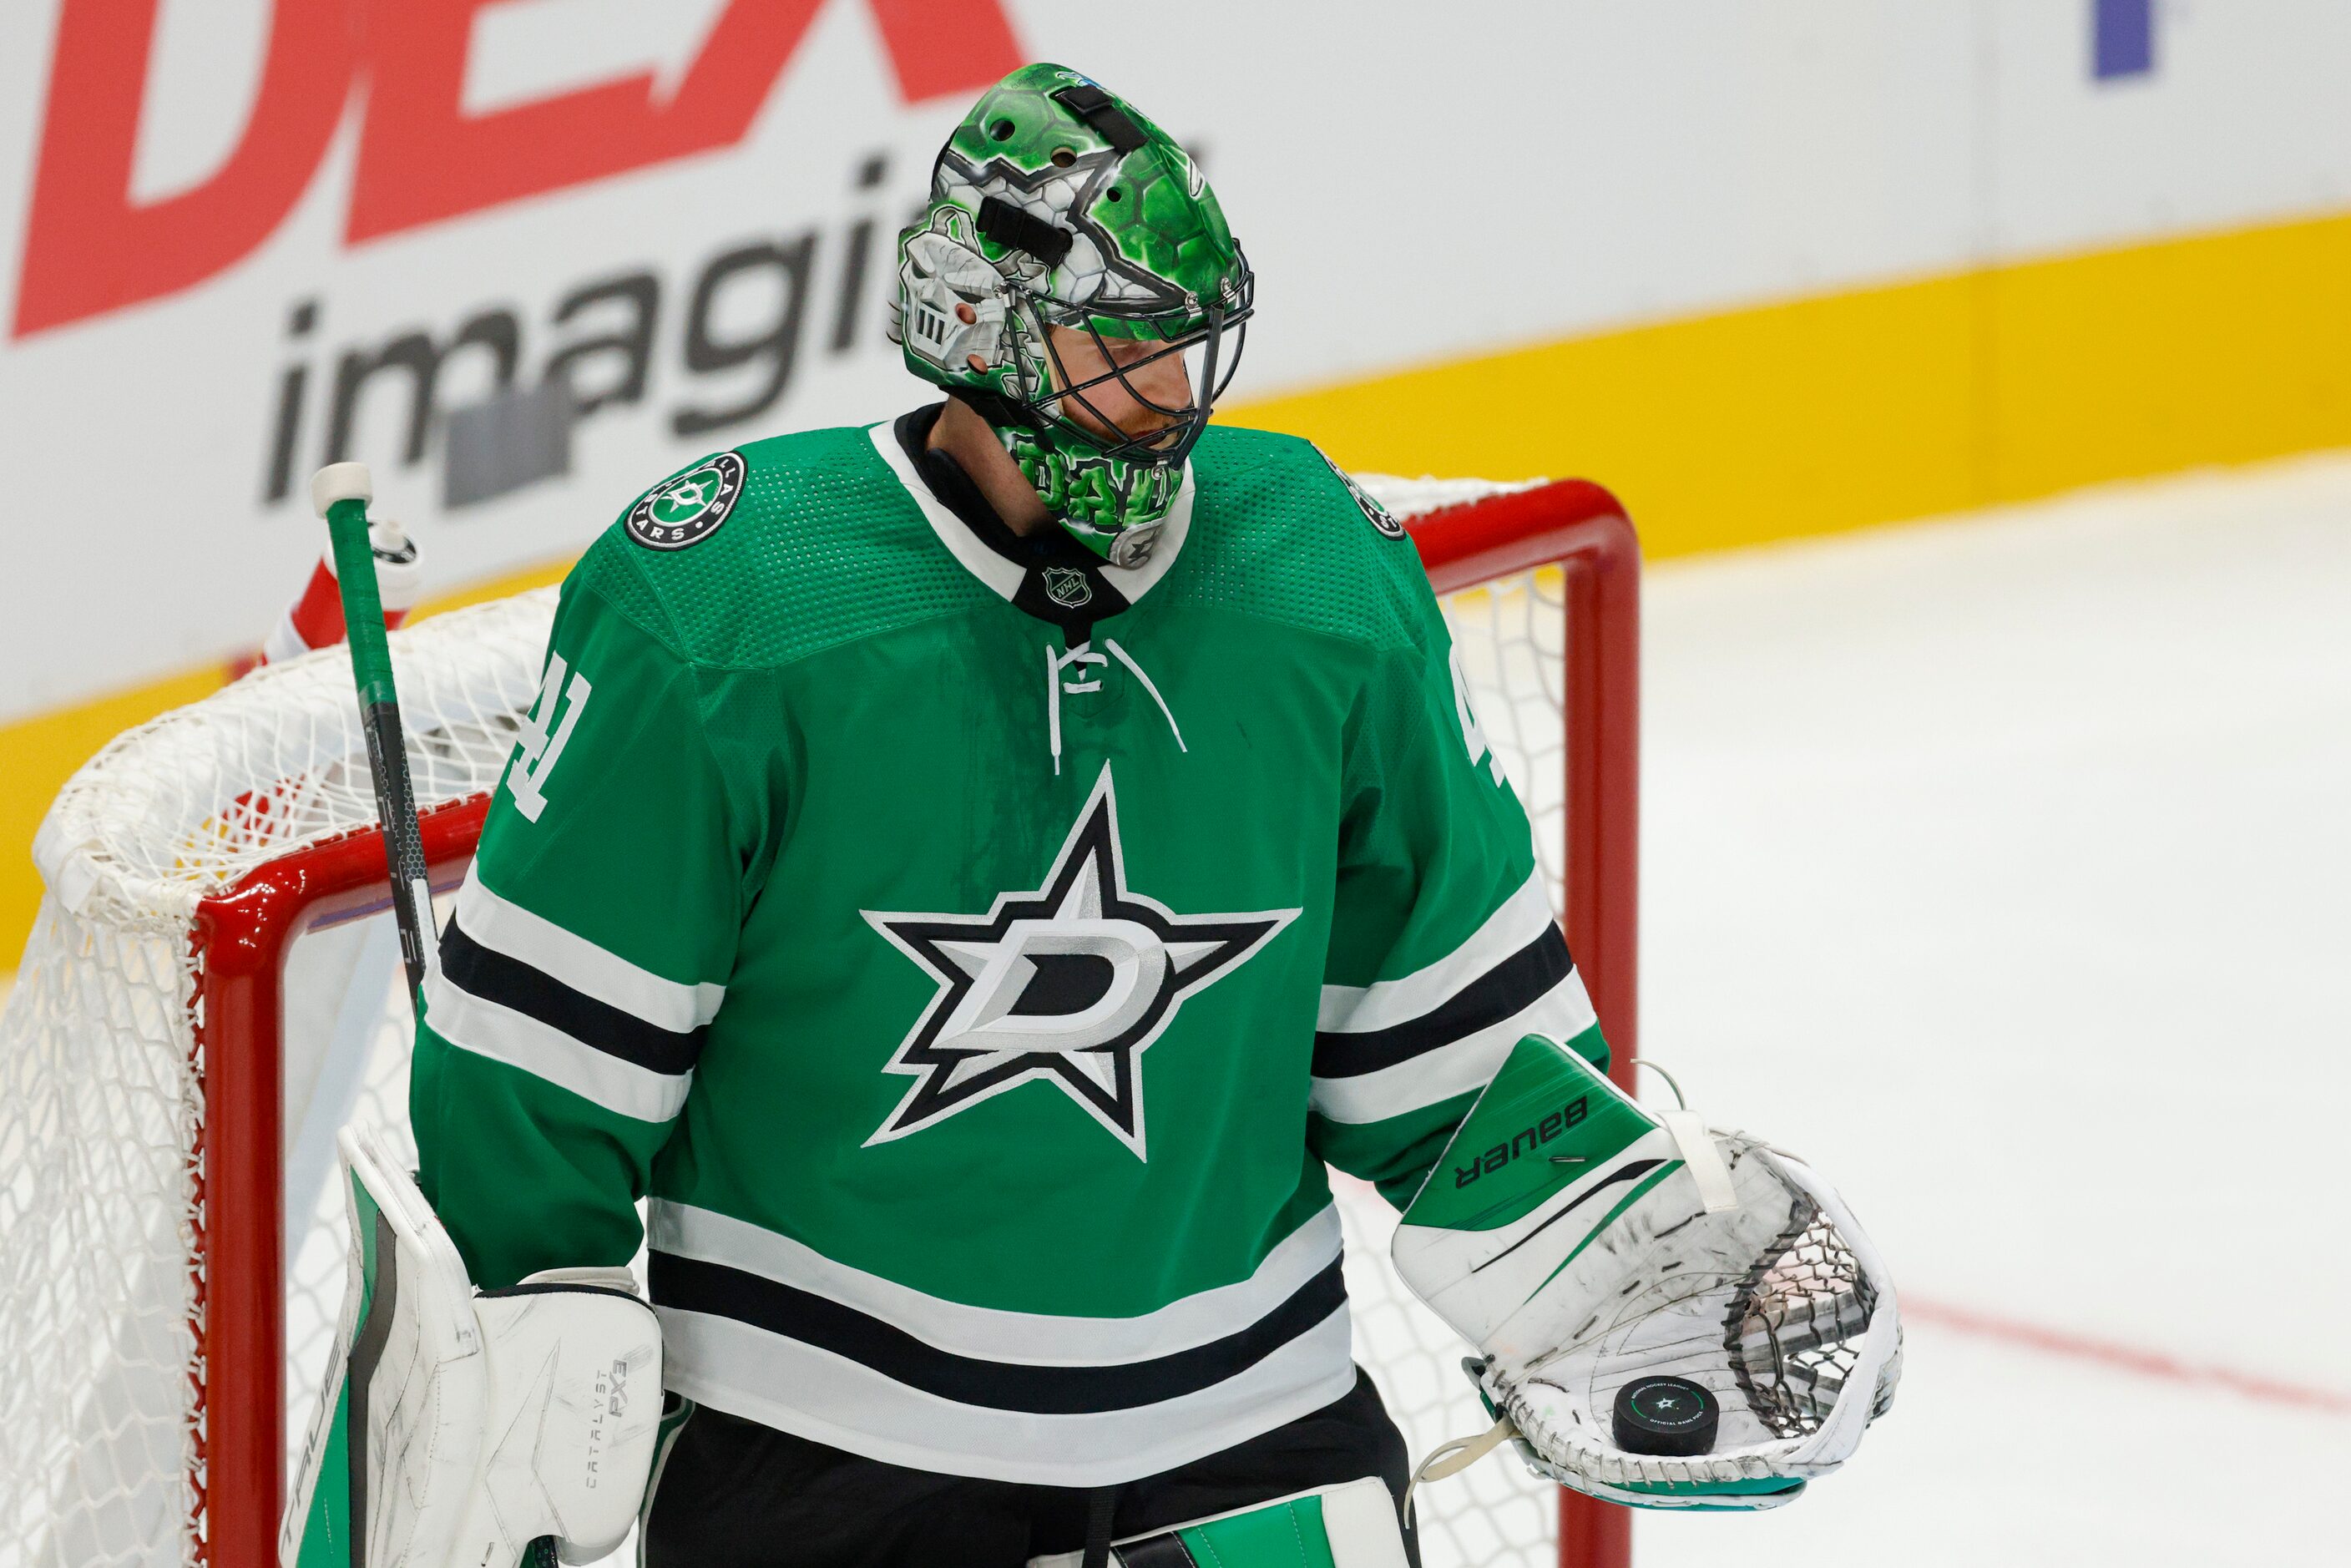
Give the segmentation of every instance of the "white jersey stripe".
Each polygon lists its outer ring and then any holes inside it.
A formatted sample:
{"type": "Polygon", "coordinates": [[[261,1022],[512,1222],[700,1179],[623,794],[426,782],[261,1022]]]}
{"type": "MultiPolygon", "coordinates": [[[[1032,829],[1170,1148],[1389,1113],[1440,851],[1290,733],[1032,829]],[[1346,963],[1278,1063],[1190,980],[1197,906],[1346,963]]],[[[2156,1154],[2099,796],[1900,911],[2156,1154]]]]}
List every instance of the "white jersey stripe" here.
{"type": "Polygon", "coordinates": [[[470,868],[456,897],[455,915],[460,925],[479,945],[531,966],[571,989],[668,1031],[684,1034],[712,1020],[723,1000],[726,988],[713,983],[688,985],[664,978],[494,893],[479,878],[477,867],[470,868]]]}
{"type": "Polygon", "coordinates": [[[1229,1448],[1343,1398],[1355,1384],[1349,1315],[1344,1305],[1232,1378],[1180,1397],[1125,1409],[1074,1414],[1034,1414],[967,1405],[907,1386],[856,1362],[727,1317],[656,1306],[664,1337],[664,1385],[691,1400],[830,1446],[914,1469],[1022,1483],[1071,1487],[1106,1486],[1154,1474],[1229,1448]]]}
{"type": "Polygon", "coordinates": [[[641,1121],[664,1124],[674,1119],[684,1106],[693,1073],[659,1073],[590,1046],[528,1015],[468,993],[439,973],[429,977],[425,990],[427,1025],[454,1047],[516,1067],[580,1096],[614,1113],[641,1121]]]}
{"type": "MultiPolygon", "coordinates": [[[[954,558],[998,595],[1009,601],[1018,593],[1028,575],[1026,569],[994,551],[935,497],[916,471],[897,437],[895,421],[885,421],[869,427],[868,436],[876,452],[954,558]]],[[[1098,570],[1132,603],[1137,601],[1165,575],[1183,549],[1196,493],[1187,460],[1176,497],[1144,561],[1130,568],[1103,563],[1098,570]]]]}
{"type": "Polygon", "coordinates": [[[1498,907],[1464,943],[1444,957],[1408,975],[1363,987],[1325,985],[1322,988],[1317,1029],[1323,1033],[1364,1033],[1394,1027],[1433,1012],[1556,924],[1541,868],[1498,907]]]}
{"type": "Polygon", "coordinates": [[[839,1302],[956,1354],[1006,1364],[1052,1366],[1113,1364],[1164,1356],[1242,1333],[1273,1312],[1341,1256],[1342,1230],[1335,1205],[1320,1211],[1270,1249],[1250,1278],[1176,1300],[1144,1315],[1125,1318],[1065,1316],[997,1310],[945,1300],[827,1258],[804,1244],[747,1221],[695,1207],[656,1198],[648,1205],[648,1246],[658,1251],[730,1267],[839,1302]]]}
{"type": "Polygon", "coordinates": [[[1419,1110],[1483,1087],[1499,1069],[1514,1044],[1526,1034],[1537,1033],[1565,1042],[1595,1024],[1596,1017],[1578,973],[1571,972],[1550,990],[1513,1016],[1442,1047],[1373,1072],[1349,1077],[1313,1077],[1309,1099],[1312,1111],[1333,1122],[1353,1124],[1372,1123],[1419,1110]]]}
{"type": "Polygon", "coordinates": [[[961,565],[1004,600],[1011,601],[1027,575],[1022,567],[990,549],[936,497],[916,472],[897,438],[893,421],[884,421],[869,428],[868,436],[878,455],[908,495],[944,545],[961,565]]]}

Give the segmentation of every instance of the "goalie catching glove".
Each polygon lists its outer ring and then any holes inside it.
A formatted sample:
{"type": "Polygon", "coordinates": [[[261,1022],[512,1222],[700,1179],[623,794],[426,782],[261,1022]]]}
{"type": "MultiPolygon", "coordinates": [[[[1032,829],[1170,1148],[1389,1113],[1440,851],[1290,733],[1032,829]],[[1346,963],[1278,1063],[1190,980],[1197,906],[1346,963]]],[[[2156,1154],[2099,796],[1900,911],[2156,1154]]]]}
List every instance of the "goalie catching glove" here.
{"type": "Polygon", "coordinates": [[[651,1467],[662,1404],[661,1332],[626,1269],[549,1270],[506,1291],[475,1291],[452,1242],[413,1179],[374,1142],[349,1130],[340,1134],[351,1235],[347,1292],[329,1371],[280,1541],[283,1568],[499,1568],[544,1560],[543,1539],[565,1563],[590,1563],[617,1548],[635,1518],[651,1467]]]}
{"type": "Polygon", "coordinates": [[[1802,1162],[1742,1134],[1713,1132],[1690,1112],[1651,1113],[1572,1051],[1532,1035],[1519,1041],[1401,1218],[1392,1258],[1408,1287],[1485,1355],[1468,1365],[1498,1422],[1488,1434],[1438,1449],[1418,1479],[1449,1475],[1508,1437],[1538,1472],[1597,1499],[1633,1506],[1750,1509],[1781,1505],[1852,1455],[1868,1422],[1889,1406],[1900,1368],[1900,1331],[1894,1291],[1878,1256],[1838,1197],[1802,1162]]]}

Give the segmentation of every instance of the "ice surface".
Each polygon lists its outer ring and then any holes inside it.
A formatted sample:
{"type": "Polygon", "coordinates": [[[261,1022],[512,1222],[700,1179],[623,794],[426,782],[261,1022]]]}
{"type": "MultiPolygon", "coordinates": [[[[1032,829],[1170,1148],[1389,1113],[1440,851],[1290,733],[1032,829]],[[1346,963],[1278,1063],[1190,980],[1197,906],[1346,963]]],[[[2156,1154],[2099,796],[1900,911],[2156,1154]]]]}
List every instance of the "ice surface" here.
{"type": "Polygon", "coordinates": [[[1816,1160],[1855,1204],[1910,1298],[2338,1396],[2331,1415],[1915,1322],[1901,1401],[1845,1471],[1772,1516],[1643,1516],[1635,1533],[1640,1564],[2172,1564],[2351,1561],[2351,1531],[2335,1499],[2351,1464],[2351,1226],[2341,1203],[2342,1109],[2351,1088],[2351,455],[2106,490],[1966,518],[1656,568],[1647,583],[1643,1042],[1714,1119],[1751,1127],[1816,1160]]]}

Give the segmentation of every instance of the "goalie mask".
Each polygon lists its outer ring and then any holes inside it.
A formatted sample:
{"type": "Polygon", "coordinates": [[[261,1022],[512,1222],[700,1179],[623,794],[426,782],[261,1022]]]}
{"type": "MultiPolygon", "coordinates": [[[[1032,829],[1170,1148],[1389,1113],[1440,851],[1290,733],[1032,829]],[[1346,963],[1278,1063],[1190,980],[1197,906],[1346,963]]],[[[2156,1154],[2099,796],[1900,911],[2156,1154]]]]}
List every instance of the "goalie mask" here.
{"type": "Polygon", "coordinates": [[[1184,484],[1186,460],[1239,359],[1245,322],[1252,308],[1253,276],[1198,168],[1164,131],[1083,75],[1040,63],[1014,72],[982,98],[941,150],[923,220],[902,234],[892,330],[913,372],[965,400],[987,420],[1057,520],[1090,549],[1120,566],[1142,562],[1184,484]],[[1171,402],[1163,374],[1149,377],[1159,396],[1146,395],[1141,370],[1173,357],[1183,361],[1185,396],[1171,402]],[[1052,339],[1056,326],[1085,335],[1094,351],[1074,374],[1052,339]],[[1113,388],[1144,412],[1122,424],[1096,406],[1113,388]]]}

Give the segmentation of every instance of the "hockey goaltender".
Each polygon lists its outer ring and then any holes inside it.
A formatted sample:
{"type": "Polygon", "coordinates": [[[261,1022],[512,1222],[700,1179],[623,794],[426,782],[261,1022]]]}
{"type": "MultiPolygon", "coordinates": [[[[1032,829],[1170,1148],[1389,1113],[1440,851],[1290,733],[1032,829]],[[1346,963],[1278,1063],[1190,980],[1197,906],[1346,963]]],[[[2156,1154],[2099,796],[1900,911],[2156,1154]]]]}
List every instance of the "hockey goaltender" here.
{"type": "Polygon", "coordinates": [[[1495,1427],[1423,1469],[1438,1476],[1505,1439],[1557,1482],[1624,1504],[1727,1509],[1781,1504],[1846,1458],[1895,1386],[1900,1336],[1893,1291],[1865,1236],[1809,1166],[1755,1140],[1634,1103],[1604,1077],[1608,1050],[1551,909],[1525,813],[1480,735],[1446,627],[1405,530],[1304,440],[1208,424],[1253,313],[1254,276],[1197,167],[1137,109],[1073,70],[1036,64],[986,93],[940,152],[924,218],[900,236],[895,328],[908,367],[946,398],[881,425],[789,434],[709,455],[637,497],[564,584],[538,695],[444,935],[413,1058],[414,1180],[363,1139],[346,1141],[356,1238],[337,1441],[316,1442],[287,1531],[298,1563],[499,1568],[529,1555],[590,1561],[638,1523],[651,1568],[1187,1563],[1391,1568],[1413,1561],[1405,1446],[1352,1351],[1328,1166],[1372,1182],[1403,1211],[1394,1262],[1469,1347],[1495,1427]],[[625,1267],[645,1246],[651,1304],[625,1267]]]}

